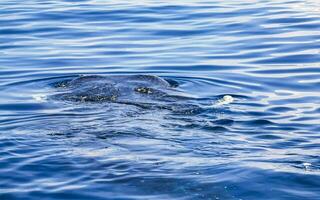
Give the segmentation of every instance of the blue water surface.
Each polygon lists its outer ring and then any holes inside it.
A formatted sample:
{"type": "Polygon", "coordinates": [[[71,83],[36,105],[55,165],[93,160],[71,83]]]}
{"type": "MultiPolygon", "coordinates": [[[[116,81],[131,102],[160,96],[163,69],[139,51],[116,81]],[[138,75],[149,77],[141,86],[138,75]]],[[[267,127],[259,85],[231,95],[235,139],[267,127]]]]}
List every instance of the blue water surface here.
{"type": "Polygon", "coordinates": [[[0,200],[27,199],[158,199],[283,200],[315,200],[320,198],[320,2],[316,0],[244,0],[214,1],[196,0],[176,1],[162,0],[158,1],[52,0],[2,0],[0,4],[0,200]],[[54,101],[46,98],[56,91],[51,85],[58,81],[91,74],[107,76],[117,74],[151,74],[173,81],[179,91],[194,98],[206,99],[206,105],[199,104],[201,112],[175,112],[165,109],[143,109],[135,106],[112,103],[82,103],[54,101]],[[233,96],[233,102],[221,103],[225,95],[233,96]]]}

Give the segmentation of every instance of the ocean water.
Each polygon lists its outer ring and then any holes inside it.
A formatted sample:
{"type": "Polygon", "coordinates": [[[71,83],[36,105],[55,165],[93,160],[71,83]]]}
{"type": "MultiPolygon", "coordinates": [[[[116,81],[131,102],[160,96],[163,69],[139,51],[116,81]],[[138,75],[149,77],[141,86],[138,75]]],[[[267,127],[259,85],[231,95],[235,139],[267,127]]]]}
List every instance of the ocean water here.
{"type": "Polygon", "coordinates": [[[315,200],[320,198],[320,2],[316,0],[255,0],[207,1],[197,0],[175,1],[164,0],[154,1],[52,0],[48,1],[32,0],[5,0],[0,2],[0,200],[31,199],[151,199],[276,200],[315,200]],[[101,103],[67,102],[50,99],[50,95],[57,92],[53,85],[57,82],[85,75],[132,75],[137,74],[156,75],[174,84],[177,91],[196,100],[197,112],[185,112],[191,105],[179,105],[175,110],[156,108],[142,108],[138,106],[106,102],[101,103]],[[232,96],[230,101],[223,100],[223,96],[232,96]]]}

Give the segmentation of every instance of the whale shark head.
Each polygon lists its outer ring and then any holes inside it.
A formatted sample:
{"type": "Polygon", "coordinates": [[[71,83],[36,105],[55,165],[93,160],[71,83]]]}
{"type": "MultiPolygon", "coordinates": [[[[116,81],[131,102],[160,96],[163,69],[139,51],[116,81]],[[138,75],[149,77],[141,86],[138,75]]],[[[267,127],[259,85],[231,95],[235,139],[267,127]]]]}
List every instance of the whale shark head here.
{"type": "Polygon", "coordinates": [[[164,79],[157,76],[149,75],[114,75],[112,76],[80,76],[74,79],[57,82],[54,86],[57,90],[57,93],[51,97],[52,99],[59,100],[79,102],[118,102],[116,103],[125,102],[150,102],[155,101],[168,100],[171,92],[173,92],[173,87],[164,79]]]}

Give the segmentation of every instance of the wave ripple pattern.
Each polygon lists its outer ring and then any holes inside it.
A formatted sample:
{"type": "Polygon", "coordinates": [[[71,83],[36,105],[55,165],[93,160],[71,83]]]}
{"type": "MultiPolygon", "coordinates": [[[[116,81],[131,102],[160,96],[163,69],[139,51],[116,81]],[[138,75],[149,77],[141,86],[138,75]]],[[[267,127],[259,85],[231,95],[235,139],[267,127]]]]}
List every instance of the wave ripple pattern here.
{"type": "Polygon", "coordinates": [[[320,176],[320,2],[316,0],[247,0],[213,1],[197,0],[177,1],[161,0],[157,1],[51,0],[6,0],[0,2],[0,200],[53,199],[163,199],[286,200],[319,200],[320,176]],[[172,85],[170,92],[184,100],[171,103],[170,110],[166,101],[143,104],[143,97],[132,103],[105,102],[101,103],[56,101],[48,98],[58,92],[54,85],[84,75],[114,76],[145,74],[159,76],[172,85]]]}

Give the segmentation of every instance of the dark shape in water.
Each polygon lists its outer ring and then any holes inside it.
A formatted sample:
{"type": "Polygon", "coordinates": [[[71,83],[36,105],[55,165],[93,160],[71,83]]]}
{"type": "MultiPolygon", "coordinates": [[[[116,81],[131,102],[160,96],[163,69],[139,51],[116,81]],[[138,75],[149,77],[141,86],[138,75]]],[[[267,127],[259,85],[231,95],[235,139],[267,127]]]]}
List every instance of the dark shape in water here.
{"type": "Polygon", "coordinates": [[[60,92],[50,97],[52,99],[65,101],[82,102],[101,103],[105,102],[139,106],[143,108],[159,108],[173,110],[184,110],[187,108],[193,110],[198,107],[190,102],[196,99],[184,95],[175,89],[176,85],[173,85],[164,79],[157,76],[149,75],[120,75],[102,76],[92,75],[90,76],[80,76],[74,79],[58,82],[54,85],[60,92]]]}

